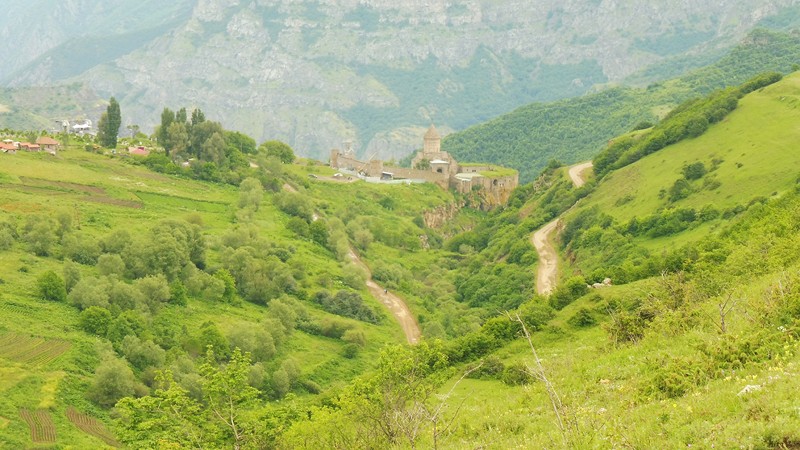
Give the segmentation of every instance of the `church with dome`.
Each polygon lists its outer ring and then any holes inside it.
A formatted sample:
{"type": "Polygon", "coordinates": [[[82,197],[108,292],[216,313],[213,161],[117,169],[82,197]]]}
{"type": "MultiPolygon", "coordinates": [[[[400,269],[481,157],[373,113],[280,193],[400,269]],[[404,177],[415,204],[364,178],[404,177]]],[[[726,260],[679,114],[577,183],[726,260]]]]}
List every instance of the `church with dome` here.
{"type": "Polygon", "coordinates": [[[445,189],[453,189],[461,193],[477,192],[491,205],[504,204],[518,184],[518,171],[491,164],[460,163],[447,152],[441,150],[441,136],[432,124],[423,137],[423,147],[412,159],[411,168],[406,168],[388,165],[380,160],[360,161],[350,149],[342,153],[337,149],[331,150],[330,167],[361,177],[367,181],[392,183],[399,182],[427,182],[434,183],[445,189]]]}

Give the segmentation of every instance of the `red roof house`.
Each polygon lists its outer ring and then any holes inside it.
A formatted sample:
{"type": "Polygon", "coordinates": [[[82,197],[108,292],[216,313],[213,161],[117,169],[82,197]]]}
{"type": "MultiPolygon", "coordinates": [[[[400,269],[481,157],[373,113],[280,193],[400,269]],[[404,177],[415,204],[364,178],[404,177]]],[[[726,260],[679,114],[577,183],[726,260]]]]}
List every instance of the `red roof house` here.
{"type": "Polygon", "coordinates": [[[41,136],[35,141],[39,146],[47,152],[52,154],[56,154],[60,146],[60,142],[54,139],[47,136],[41,136]]]}

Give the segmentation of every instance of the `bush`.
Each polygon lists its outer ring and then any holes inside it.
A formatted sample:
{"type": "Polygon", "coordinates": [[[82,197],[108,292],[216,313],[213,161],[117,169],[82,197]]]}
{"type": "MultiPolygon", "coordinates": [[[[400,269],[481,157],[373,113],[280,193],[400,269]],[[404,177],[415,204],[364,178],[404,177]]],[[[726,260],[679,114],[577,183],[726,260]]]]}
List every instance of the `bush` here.
{"type": "Polygon", "coordinates": [[[135,391],[135,380],[133,372],[130,368],[124,361],[117,359],[108,359],[100,364],[95,371],[95,376],[91,387],[88,392],[89,397],[96,403],[105,408],[109,408],[114,405],[117,401],[124,397],[132,396],[135,391]]]}
{"type": "Polygon", "coordinates": [[[505,366],[501,360],[495,356],[489,356],[484,358],[480,366],[476,369],[469,373],[468,378],[479,379],[500,379],[505,369],[505,366]]]}
{"type": "Polygon", "coordinates": [[[518,386],[532,383],[535,379],[525,365],[521,363],[518,363],[505,367],[500,378],[504,384],[512,386],[518,386]]]}
{"type": "Polygon", "coordinates": [[[96,306],[91,306],[80,313],[79,320],[79,327],[88,333],[89,333],[104,337],[107,335],[108,330],[113,318],[110,312],[104,308],[96,306]]]}
{"type": "Polygon", "coordinates": [[[363,299],[358,292],[342,290],[338,292],[335,296],[331,296],[328,291],[320,291],[315,294],[312,299],[315,303],[319,304],[325,311],[346,317],[352,318],[366,322],[378,324],[382,318],[374,310],[364,303],[363,299]]]}
{"type": "Polygon", "coordinates": [[[358,353],[360,348],[358,345],[354,344],[346,344],[342,350],[342,355],[343,357],[348,359],[352,359],[356,357],[358,353]]]}
{"type": "Polygon", "coordinates": [[[567,305],[571,303],[576,299],[588,293],[589,289],[585,279],[580,276],[574,276],[569,279],[560,286],[551,296],[549,300],[549,303],[551,307],[558,310],[562,309],[567,305]]]}
{"type": "Polygon", "coordinates": [[[582,327],[587,327],[596,324],[596,320],[592,313],[588,308],[582,307],[571,317],[567,321],[570,325],[581,328],[582,327]]]}
{"type": "Polygon", "coordinates": [[[63,302],[67,299],[67,293],[64,281],[53,271],[48,271],[39,276],[37,283],[37,287],[40,295],[44,300],[63,302]]]}
{"type": "Polygon", "coordinates": [[[696,162],[691,164],[690,164],[683,167],[682,172],[685,179],[690,180],[696,180],[702,178],[707,172],[705,165],[701,162],[696,162]]]}

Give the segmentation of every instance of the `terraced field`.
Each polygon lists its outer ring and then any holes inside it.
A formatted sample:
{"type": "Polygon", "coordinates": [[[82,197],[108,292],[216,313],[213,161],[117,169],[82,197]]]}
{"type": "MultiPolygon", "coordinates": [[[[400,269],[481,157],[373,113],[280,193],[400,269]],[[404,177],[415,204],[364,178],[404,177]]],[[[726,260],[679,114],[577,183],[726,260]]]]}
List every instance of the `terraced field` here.
{"type": "Polygon", "coordinates": [[[47,444],[56,442],[56,431],[54,423],[49,412],[45,410],[37,410],[33,411],[26,409],[21,409],[19,413],[21,417],[28,425],[33,443],[38,444],[47,444]]]}
{"type": "Polygon", "coordinates": [[[120,447],[121,445],[105,427],[101,422],[90,416],[82,413],[74,408],[71,407],[66,410],[66,415],[70,422],[74,424],[79,429],[85,433],[98,438],[110,446],[115,447],[120,447]]]}
{"type": "Polygon", "coordinates": [[[48,339],[15,333],[5,333],[0,336],[0,358],[4,358],[16,362],[38,366],[42,366],[53,361],[70,349],[71,344],[66,341],[54,339],[48,339]]]}

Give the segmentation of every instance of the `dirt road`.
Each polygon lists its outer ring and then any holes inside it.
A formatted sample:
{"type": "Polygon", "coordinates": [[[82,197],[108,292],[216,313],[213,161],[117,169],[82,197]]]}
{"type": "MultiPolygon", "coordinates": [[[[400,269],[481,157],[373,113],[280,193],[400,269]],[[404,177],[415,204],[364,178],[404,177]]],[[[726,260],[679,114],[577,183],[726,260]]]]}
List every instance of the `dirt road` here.
{"type": "Polygon", "coordinates": [[[569,167],[568,173],[572,181],[576,187],[580,187],[584,185],[586,181],[585,177],[581,176],[587,169],[593,167],[593,163],[590,161],[582,163],[569,167]]]}
{"type": "Polygon", "coordinates": [[[560,219],[555,219],[537,231],[533,234],[531,240],[539,256],[539,264],[537,268],[536,287],[538,295],[546,295],[552,292],[555,287],[557,281],[558,257],[557,253],[550,239],[550,235],[557,229],[560,219]]]}
{"type": "MultiPolygon", "coordinates": [[[[558,255],[551,241],[551,237],[558,229],[560,222],[560,218],[556,218],[534,233],[530,239],[539,256],[539,264],[537,268],[536,285],[537,293],[541,295],[549,295],[555,288],[557,283],[558,267],[558,255]]],[[[569,176],[576,187],[582,187],[585,183],[586,179],[582,176],[586,170],[593,166],[592,161],[576,164],[568,169],[569,176]]]]}
{"type": "MultiPolygon", "coordinates": [[[[362,261],[351,246],[348,255],[351,261],[367,272],[367,280],[366,285],[371,294],[382,302],[390,311],[400,324],[406,337],[407,341],[411,344],[416,344],[419,340],[421,336],[421,332],[416,320],[403,300],[399,297],[392,293],[387,291],[373,280],[371,271],[367,265],[362,261]]],[[[289,192],[298,192],[295,188],[287,183],[283,185],[283,189],[289,192]]],[[[312,216],[312,220],[316,221],[319,217],[315,211],[312,216]]]]}
{"type": "Polygon", "coordinates": [[[416,344],[422,335],[416,320],[403,300],[391,292],[387,292],[372,279],[371,272],[368,267],[358,256],[351,247],[349,254],[351,261],[366,271],[368,275],[368,279],[366,284],[371,294],[382,302],[390,311],[400,324],[407,339],[410,344],[416,344]]]}

